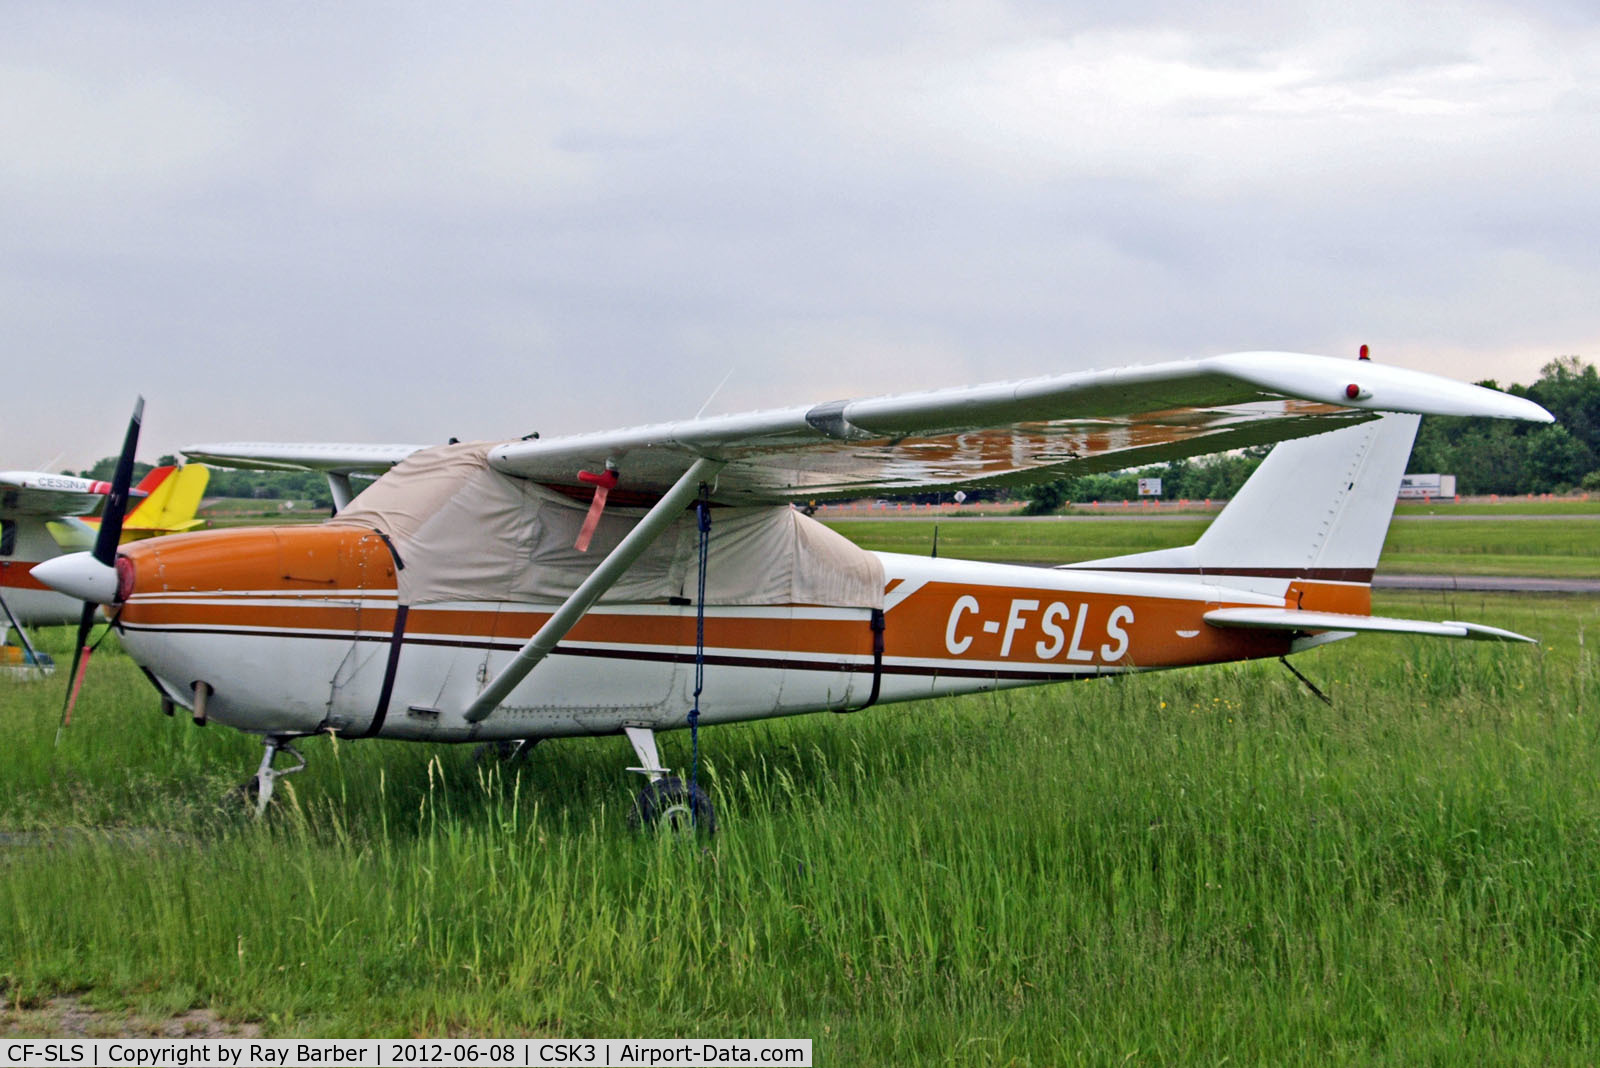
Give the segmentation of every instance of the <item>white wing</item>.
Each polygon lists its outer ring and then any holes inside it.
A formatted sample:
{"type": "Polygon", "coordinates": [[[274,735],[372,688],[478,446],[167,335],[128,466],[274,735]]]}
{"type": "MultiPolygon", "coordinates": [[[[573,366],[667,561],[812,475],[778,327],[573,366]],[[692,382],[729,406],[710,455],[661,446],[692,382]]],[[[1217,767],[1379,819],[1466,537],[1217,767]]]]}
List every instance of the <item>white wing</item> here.
{"type": "Polygon", "coordinates": [[[1372,418],[1380,410],[1501,417],[1550,422],[1550,414],[1530,401],[1430,375],[1371,363],[1285,353],[1244,353],[1205,359],[860,400],[501,445],[489,453],[491,466],[508,473],[551,484],[575,484],[579,470],[599,471],[607,462],[618,468],[621,488],[660,493],[698,456],[728,462],[716,481],[715,498],[725,501],[776,501],[1026,482],[1127,467],[1304,436],[1372,418]]]}
{"type": "Polygon", "coordinates": [[[293,443],[229,442],[189,446],[181,451],[192,461],[232,468],[299,471],[306,470],[337,474],[381,474],[424,446],[413,444],[293,443]]]}
{"type": "MultiPolygon", "coordinates": [[[[1372,363],[1287,353],[1243,353],[1203,359],[815,405],[496,445],[488,460],[499,471],[553,485],[579,485],[579,472],[616,467],[623,490],[660,495],[700,456],[724,461],[713,495],[718,501],[753,503],[1027,482],[1134,466],[1315,434],[1392,411],[1553,421],[1549,413],[1531,401],[1427,374],[1372,363]]],[[[376,473],[387,469],[419,446],[237,444],[186,448],[189,458],[238,466],[376,473]]]]}

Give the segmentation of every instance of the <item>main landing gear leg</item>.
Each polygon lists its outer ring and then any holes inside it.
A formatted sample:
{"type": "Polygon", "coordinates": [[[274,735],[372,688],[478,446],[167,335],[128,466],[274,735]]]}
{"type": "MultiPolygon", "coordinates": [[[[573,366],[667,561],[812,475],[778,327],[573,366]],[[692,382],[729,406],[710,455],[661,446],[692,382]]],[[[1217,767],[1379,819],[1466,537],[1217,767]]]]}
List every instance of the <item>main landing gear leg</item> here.
{"type": "Polygon", "coordinates": [[[715,819],[713,807],[706,793],[696,785],[689,785],[670,775],[661,763],[652,728],[645,725],[627,725],[624,730],[641,764],[626,770],[645,775],[649,782],[638,796],[628,819],[633,828],[661,828],[674,831],[700,830],[707,834],[715,833],[715,819]]]}
{"type": "Polygon", "coordinates": [[[257,817],[263,816],[272,796],[277,778],[303,771],[307,765],[306,758],[291,744],[295,736],[270,734],[263,737],[265,751],[255,777],[245,783],[243,788],[247,796],[254,794],[257,817]],[[273,762],[280,751],[287,753],[298,762],[293,766],[282,769],[273,768],[273,762]]]}

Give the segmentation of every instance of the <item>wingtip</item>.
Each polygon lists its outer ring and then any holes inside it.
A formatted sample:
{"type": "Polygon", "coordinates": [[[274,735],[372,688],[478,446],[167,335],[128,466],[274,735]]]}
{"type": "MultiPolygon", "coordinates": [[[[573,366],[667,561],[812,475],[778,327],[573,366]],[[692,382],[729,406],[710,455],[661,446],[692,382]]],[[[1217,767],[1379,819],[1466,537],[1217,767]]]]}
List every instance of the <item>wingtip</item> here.
{"type": "Polygon", "coordinates": [[[1554,416],[1534,400],[1408,368],[1299,353],[1271,352],[1248,352],[1223,355],[1202,361],[1267,389],[1302,398],[1353,408],[1435,415],[1501,418],[1540,423],[1554,423],[1554,416]]]}
{"type": "Polygon", "coordinates": [[[1533,644],[1539,644],[1538,639],[1505,629],[1477,623],[1449,620],[1445,625],[1463,627],[1466,632],[1465,637],[1475,640],[1514,642],[1533,644]]]}
{"type": "Polygon", "coordinates": [[[1476,392],[1474,399],[1486,409],[1493,408],[1493,413],[1486,410],[1481,414],[1529,422],[1546,424],[1555,422],[1555,416],[1542,406],[1529,399],[1481,386],[1470,386],[1476,392]]]}

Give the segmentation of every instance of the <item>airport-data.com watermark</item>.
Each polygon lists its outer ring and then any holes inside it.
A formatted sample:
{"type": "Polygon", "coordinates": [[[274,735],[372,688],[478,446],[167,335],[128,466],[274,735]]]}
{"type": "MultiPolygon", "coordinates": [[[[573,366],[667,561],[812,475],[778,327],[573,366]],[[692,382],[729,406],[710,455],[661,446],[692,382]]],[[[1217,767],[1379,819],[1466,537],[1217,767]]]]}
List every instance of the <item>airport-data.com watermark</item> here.
{"type": "Polygon", "coordinates": [[[64,1066],[106,1066],[136,1068],[297,1068],[338,1065],[353,1068],[431,1068],[435,1066],[522,1066],[526,1068],[683,1068],[730,1065],[812,1068],[812,1042],[808,1039],[625,1039],[321,1040],[192,1038],[188,1039],[18,1039],[0,1041],[0,1068],[60,1068],[64,1066]]]}

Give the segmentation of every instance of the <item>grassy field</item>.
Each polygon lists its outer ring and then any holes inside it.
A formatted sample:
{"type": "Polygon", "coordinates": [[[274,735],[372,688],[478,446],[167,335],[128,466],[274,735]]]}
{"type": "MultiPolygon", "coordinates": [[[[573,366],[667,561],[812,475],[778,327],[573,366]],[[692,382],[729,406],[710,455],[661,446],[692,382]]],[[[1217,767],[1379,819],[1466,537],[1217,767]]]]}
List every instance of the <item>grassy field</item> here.
{"type": "MultiPolygon", "coordinates": [[[[1211,520],[1204,518],[1144,519],[1136,518],[1085,521],[929,520],[862,520],[833,523],[832,527],[868,549],[926,555],[932,550],[934,526],[938,529],[940,555],[1012,563],[1066,563],[1187,544],[1199,537],[1211,520]]],[[[1391,524],[1379,571],[1401,574],[1432,574],[1600,577],[1600,527],[1588,520],[1543,518],[1516,520],[1491,517],[1454,522],[1398,517],[1391,524]]]]}
{"type": "MultiPolygon", "coordinates": [[[[1543,637],[1538,649],[1375,637],[1335,644],[1296,660],[1336,701],[1323,706],[1275,663],[1208,669],[715,729],[702,737],[722,830],[712,843],[626,833],[632,754],[619,738],[550,743],[518,774],[476,770],[467,749],[315,740],[277,815],[261,825],[217,801],[254,766],[260,747],[237,733],[160,717],[153,694],[124,656],[98,655],[76,719],[59,749],[53,743],[62,682],[0,686],[10,742],[0,754],[0,987],[13,1013],[66,993],[110,1020],[158,1020],[194,1007],[273,1035],[542,1034],[811,1036],[819,1064],[1276,1063],[1334,1058],[1379,1063],[1588,1062],[1600,1041],[1600,740],[1593,639],[1600,613],[1594,598],[1379,596],[1379,612],[1491,622],[1543,637]]],[[[667,761],[686,761],[687,737],[664,738],[667,761]]]]}
{"type": "Polygon", "coordinates": [[[1211,522],[1207,517],[1163,519],[1099,519],[1081,522],[1039,520],[1017,521],[1001,519],[922,520],[857,520],[829,523],[832,528],[863,547],[873,550],[927,555],[932,551],[934,531],[937,527],[939,556],[1011,563],[1065,563],[1192,543],[1211,522]]]}
{"type": "MultiPolygon", "coordinates": [[[[1402,516],[1443,515],[1497,516],[1516,515],[1600,515],[1600,495],[1557,497],[1512,496],[1502,497],[1470,497],[1446,501],[1402,501],[1397,503],[1396,514],[1402,516]]],[[[994,517],[997,513],[986,509],[1010,509],[1010,514],[1021,514],[1022,501],[1007,505],[955,506],[948,502],[933,511],[925,511],[922,506],[907,506],[904,511],[897,510],[892,502],[882,507],[871,502],[848,502],[837,505],[825,505],[817,515],[824,520],[842,518],[920,518],[923,514],[951,519],[971,519],[994,517]]],[[[1119,500],[1094,504],[1075,503],[1064,506],[1062,514],[1074,516],[1108,517],[1157,514],[1206,516],[1213,515],[1228,503],[1224,498],[1210,501],[1192,500],[1132,501],[1125,507],[1119,500]]]]}
{"type": "Polygon", "coordinates": [[[1491,519],[1451,522],[1398,518],[1391,524],[1379,570],[1395,573],[1572,577],[1600,577],[1600,526],[1585,520],[1536,519],[1517,521],[1491,519]]]}
{"type": "Polygon", "coordinates": [[[320,522],[329,517],[328,509],[315,507],[313,502],[303,500],[291,501],[273,499],[211,498],[196,513],[212,528],[320,522]]]}

